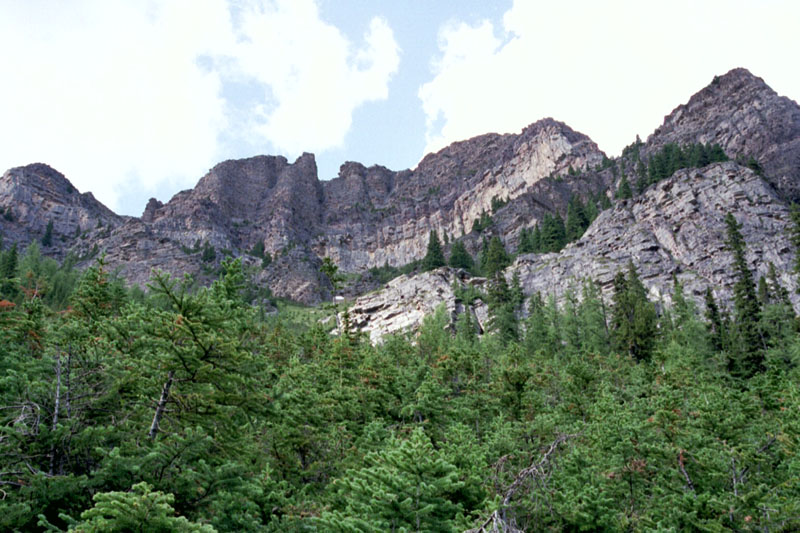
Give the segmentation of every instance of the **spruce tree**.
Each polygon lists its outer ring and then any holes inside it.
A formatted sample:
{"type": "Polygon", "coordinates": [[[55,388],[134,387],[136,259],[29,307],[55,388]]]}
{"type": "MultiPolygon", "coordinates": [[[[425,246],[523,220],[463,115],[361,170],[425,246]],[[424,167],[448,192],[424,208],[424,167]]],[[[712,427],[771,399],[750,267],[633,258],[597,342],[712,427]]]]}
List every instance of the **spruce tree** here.
{"type": "Polygon", "coordinates": [[[444,256],[438,234],[435,230],[430,230],[429,239],[426,256],[423,258],[422,265],[423,271],[427,271],[447,265],[444,256]]]}
{"type": "Polygon", "coordinates": [[[714,298],[711,288],[707,286],[705,294],[705,304],[706,310],[705,315],[708,322],[707,326],[712,346],[716,351],[721,351],[725,344],[725,333],[723,321],[717,304],[714,298]]]}
{"type": "Polygon", "coordinates": [[[341,531],[380,532],[390,531],[441,532],[454,532],[456,515],[461,509],[461,505],[453,501],[464,484],[458,477],[458,470],[444,458],[442,453],[436,450],[421,428],[416,428],[407,440],[392,439],[385,451],[368,453],[364,460],[365,466],[357,470],[351,470],[333,485],[338,489],[334,510],[323,513],[316,523],[325,531],[341,531]]]}
{"type": "Polygon", "coordinates": [[[474,266],[474,262],[472,257],[467,250],[463,242],[461,240],[453,242],[451,249],[449,261],[449,265],[454,268],[462,268],[468,271],[472,270],[474,266]]]}
{"type": "MultiPolygon", "coordinates": [[[[616,199],[628,199],[632,197],[632,191],[629,183],[627,177],[623,175],[620,182],[615,195],[616,199]]],[[[642,181],[640,179],[640,184],[642,181]]]]}
{"type": "Polygon", "coordinates": [[[732,374],[739,377],[749,377],[764,369],[763,343],[759,325],[761,311],[753,276],[748,266],[746,258],[746,246],[740,231],[741,226],[729,212],[725,219],[727,230],[726,246],[733,255],[734,261],[734,273],[735,281],[733,289],[735,316],[734,322],[737,338],[735,345],[735,353],[730,354],[728,365],[732,374]]]}
{"type": "Polygon", "coordinates": [[[45,232],[41,240],[41,244],[45,247],[48,247],[52,245],[53,231],[53,224],[52,220],[47,223],[45,232]]]}
{"type": "Polygon", "coordinates": [[[569,202],[567,211],[565,227],[566,241],[571,242],[576,240],[582,236],[589,224],[583,204],[579,198],[572,197],[569,202]]]}
{"type": "Polygon", "coordinates": [[[498,236],[493,236],[489,242],[486,254],[484,272],[487,277],[492,277],[496,272],[500,271],[510,264],[510,258],[508,255],[502,242],[498,236]]]}
{"type": "Polygon", "coordinates": [[[657,329],[657,318],[654,305],[647,299],[647,292],[639,278],[634,266],[631,261],[628,266],[628,276],[620,270],[614,280],[614,292],[611,325],[611,334],[614,346],[617,350],[628,354],[639,362],[649,359],[655,340],[657,329]]]}

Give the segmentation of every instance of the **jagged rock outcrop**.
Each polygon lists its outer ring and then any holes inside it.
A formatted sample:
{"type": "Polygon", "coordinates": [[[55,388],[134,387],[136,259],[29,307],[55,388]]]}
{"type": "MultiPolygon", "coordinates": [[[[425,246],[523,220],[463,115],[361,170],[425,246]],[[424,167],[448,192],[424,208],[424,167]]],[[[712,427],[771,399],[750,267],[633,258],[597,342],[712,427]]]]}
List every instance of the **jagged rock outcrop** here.
{"type": "Polygon", "coordinates": [[[503,237],[515,235],[522,226],[533,224],[548,210],[563,210],[573,189],[595,193],[607,187],[611,180],[610,174],[587,173],[565,183],[554,178],[568,174],[569,169],[593,169],[603,161],[604,155],[589,138],[552,119],[544,119],[529,126],[517,135],[488,134],[453,144],[434,154],[427,155],[415,170],[394,173],[382,167],[367,168],[353,162],[342,166],[339,177],[325,183],[325,232],[314,240],[313,247],[319,255],[332,257],[343,269],[353,271],[386,264],[396,267],[424,257],[430,230],[456,238],[469,234],[473,224],[484,211],[491,212],[493,198],[514,204],[517,198],[525,197],[522,205],[530,207],[531,189],[558,191],[549,195],[541,194],[542,204],[536,210],[522,209],[529,214],[503,232],[503,237]]]}
{"type": "Polygon", "coordinates": [[[488,309],[485,303],[479,300],[471,303],[463,302],[454,291],[454,286],[462,288],[470,286],[482,289],[486,282],[485,278],[473,278],[462,270],[443,267],[432,271],[413,276],[401,276],[391,281],[383,288],[359,298],[350,309],[351,326],[368,335],[372,342],[378,342],[387,335],[404,333],[418,328],[425,317],[433,314],[438,307],[443,305],[450,319],[450,325],[454,325],[458,315],[465,312],[472,313],[474,323],[481,333],[487,327],[488,309]]]}
{"type": "MultiPolygon", "coordinates": [[[[351,162],[343,164],[338,178],[320,183],[313,154],[304,154],[291,164],[283,157],[261,156],[218,163],[193,189],[180,192],[166,203],[151,198],[140,218],[116,216],[88,193],[79,195],[62,175],[43,164],[9,170],[0,181],[0,229],[6,243],[39,240],[52,220],[55,244],[46,253],[57,256],[73,250],[87,262],[99,252],[132,283],[145,285],[153,267],[178,275],[189,272],[204,281],[213,277],[223,257],[240,256],[255,269],[255,279],[268,284],[276,295],[312,304],[331,297],[333,287],[319,271],[320,258],[330,256],[344,272],[361,272],[385,265],[400,266],[424,257],[431,229],[447,240],[461,239],[474,255],[485,237],[497,234],[511,252],[516,249],[521,228],[532,228],[547,212],[565,214],[569,197],[594,198],[615,186],[622,170],[632,175],[639,159],[629,153],[611,164],[589,138],[552,119],[542,119],[517,134],[489,134],[453,144],[424,158],[414,170],[397,171],[351,162]],[[491,213],[492,225],[479,234],[472,226],[483,212],[491,213]]],[[[753,242],[773,243],[787,200],[800,199],[800,105],[772,91],[762,80],[739,68],[719,77],[672,113],[636,152],[645,161],[667,143],[719,143],[731,157],[757,158],[767,182],[733,164],[679,173],[632,202],[624,203],[599,218],[583,239],[557,256],[522,257],[516,265],[528,290],[562,291],[562,279],[588,275],[607,285],[616,269],[631,256],[660,295],[673,271],[685,280],[691,292],[710,282],[724,288],[726,279],[717,270],[723,262],[695,255],[713,249],[720,255],[719,214],[723,207],[754,221],[761,208],[765,222],[751,225],[753,242]],[[712,184],[708,190],[688,185],[681,179],[712,184]],[[684,229],[694,225],[705,230],[697,234],[684,229]],[[760,203],[740,198],[770,198],[760,203]]],[[[754,252],[782,267],[788,250],[764,248],[754,252]]],[[[367,275],[346,289],[348,296],[374,288],[376,283],[367,275]]]]}
{"type": "MultiPolygon", "coordinates": [[[[725,246],[726,233],[725,216],[730,211],[742,226],[741,232],[747,245],[747,260],[756,277],[767,275],[770,263],[775,264],[782,285],[788,289],[795,307],[800,306],[796,280],[791,273],[795,253],[787,237],[788,211],[786,203],[770,184],[750,170],[732,162],[712,164],[704,168],[678,171],[670,178],[652,186],[641,195],[600,214],[581,239],[569,245],[559,253],[522,255],[504,272],[508,281],[516,272],[527,297],[536,292],[560,302],[571,289],[580,297],[582,281],[593,280],[610,298],[615,274],[633,262],[652,300],[670,306],[674,275],[684,287],[684,293],[702,308],[705,289],[710,286],[722,305],[731,303],[734,278],[732,255],[725,246]]],[[[453,275],[445,269],[412,277],[404,276],[393,280],[384,290],[358,298],[352,307],[356,324],[375,341],[383,335],[418,326],[423,315],[444,302],[455,321],[457,302],[448,283],[452,283],[453,275]]],[[[462,273],[457,283],[484,285],[484,278],[471,279],[462,273]]]]}
{"type": "Polygon", "coordinates": [[[799,301],[794,293],[795,279],[790,274],[794,253],[787,236],[788,208],[772,186],[749,169],[729,162],[710,165],[702,169],[679,170],[670,178],[652,186],[637,198],[623,202],[600,214],[583,237],[557,254],[531,254],[520,256],[507,271],[519,273],[525,293],[539,292],[560,299],[571,285],[579,288],[580,280],[591,279],[607,290],[611,290],[614,275],[632,260],[653,300],[670,303],[674,274],[683,285],[685,293],[701,303],[706,287],[710,287],[722,302],[730,302],[733,279],[732,254],[725,248],[726,230],[724,219],[729,211],[742,226],[741,232],[748,246],[747,256],[750,267],[758,276],[767,274],[769,263],[773,263],[781,274],[781,283],[792,291],[796,305],[799,301]]]}
{"type": "Polygon", "coordinates": [[[730,157],[756,158],[764,170],[764,174],[780,193],[789,200],[800,201],[800,106],[789,98],[780,96],[761,79],[742,68],[736,68],[722,76],[715,77],[711,84],[697,93],[685,104],[678,107],[666,117],[663,124],[648,139],[644,147],[644,155],[650,155],[668,143],[686,144],[691,143],[718,143],[730,157]]]}
{"type": "Polygon", "coordinates": [[[124,220],[94,198],[90,192],[81,193],[59,172],[44,164],[37,163],[11,169],[0,176],[0,231],[6,241],[26,244],[43,236],[49,223],[52,222],[52,244],[45,252],[49,255],[60,257],[69,249],[75,247],[82,249],[89,247],[101,236],[120,226],[124,220]]]}

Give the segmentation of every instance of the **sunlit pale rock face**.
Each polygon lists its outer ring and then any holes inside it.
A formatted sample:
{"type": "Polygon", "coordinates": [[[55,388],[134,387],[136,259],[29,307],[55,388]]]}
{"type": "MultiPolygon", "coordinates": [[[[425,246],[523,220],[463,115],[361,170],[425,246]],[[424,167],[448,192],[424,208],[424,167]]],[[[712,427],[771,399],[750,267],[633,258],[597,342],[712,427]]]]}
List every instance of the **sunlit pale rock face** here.
{"type": "MultiPolygon", "coordinates": [[[[180,192],[166,203],[151,199],[140,218],[117,216],[88,194],[79,194],[60,173],[40,164],[9,170],[0,180],[0,226],[6,246],[42,238],[48,222],[53,221],[53,245],[44,252],[59,258],[72,249],[88,264],[97,253],[106,252],[106,261],[133,283],[145,285],[154,267],[178,275],[188,272],[207,282],[225,255],[239,256],[276,295],[312,304],[329,298],[333,288],[319,270],[322,257],[330,256],[343,272],[359,272],[382,265],[400,266],[424,257],[431,229],[447,242],[460,237],[472,254],[480,249],[482,239],[496,234],[514,252],[521,229],[533,227],[546,213],[566,214],[566,205],[573,194],[585,199],[614,191],[623,168],[631,178],[636,161],[627,156],[618,159],[616,170],[603,165],[605,156],[589,138],[552,119],[542,119],[517,134],[487,134],[454,144],[424,158],[414,170],[396,171],[347,161],[335,180],[320,182],[313,154],[304,154],[292,163],[282,157],[262,156],[219,163],[193,189],[180,192]],[[493,226],[479,235],[471,229],[483,212],[492,213],[493,226]],[[274,260],[265,268],[250,252],[261,245],[274,260]],[[214,249],[214,258],[203,257],[202,249],[214,249]]],[[[558,255],[520,257],[512,268],[520,272],[525,291],[562,294],[569,284],[590,276],[607,288],[615,271],[631,259],[656,297],[668,300],[673,273],[696,295],[709,283],[725,298],[730,259],[722,247],[722,218],[728,209],[742,221],[753,266],[763,273],[770,260],[781,271],[793,254],[783,238],[787,201],[800,198],[800,106],[774,93],[761,79],[740,68],[718,78],[670,114],[640,149],[645,161],[667,143],[719,143],[731,157],[755,158],[764,170],[762,178],[732,163],[682,171],[631,201],[619,203],[598,218],[583,238],[558,255]]],[[[366,282],[349,287],[350,297],[377,286],[366,282]]],[[[395,326],[374,326],[387,332],[395,326]]],[[[455,301],[443,292],[442,300],[455,301]]]]}
{"type": "MultiPolygon", "coordinates": [[[[780,281],[789,291],[796,307],[799,303],[795,278],[791,273],[795,252],[790,246],[787,235],[788,209],[772,186],[749,169],[731,162],[713,164],[701,169],[684,170],[653,186],[635,199],[620,203],[597,218],[581,239],[557,253],[521,255],[505,272],[508,281],[516,272],[527,297],[536,292],[561,302],[570,290],[580,297],[583,281],[592,280],[607,293],[611,291],[615,274],[633,262],[652,300],[670,306],[675,276],[683,286],[685,294],[701,306],[706,287],[711,287],[717,299],[723,302],[731,301],[734,269],[732,256],[725,246],[726,233],[725,216],[730,211],[742,226],[740,230],[747,245],[747,259],[756,276],[766,276],[771,262],[781,274],[780,281]]],[[[443,302],[454,323],[460,304],[450,286],[455,279],[458,285],[485,284],[484,278],[456,277],[448,269],[394,280],[384,289],[357,299],[353,308],[356,323],[374,341],[385,335],[418,327],[423,316],[443,302]]]]}

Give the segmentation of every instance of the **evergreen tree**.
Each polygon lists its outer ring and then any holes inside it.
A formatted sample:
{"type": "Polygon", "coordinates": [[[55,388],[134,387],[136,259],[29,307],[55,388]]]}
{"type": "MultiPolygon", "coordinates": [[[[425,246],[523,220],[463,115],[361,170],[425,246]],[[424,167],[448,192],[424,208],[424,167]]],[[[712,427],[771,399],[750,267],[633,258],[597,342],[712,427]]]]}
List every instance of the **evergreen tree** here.
{"type": "Polygon", "coordinates": [[[514,285],[511,289],[501,271],[497,271],[490,282],[488,298],[491,329],[495,332],[502,341],[506,343],[518,339],[518,322],[516,311],[522,298],[522,293],[518,276],[514,279],[514,285]]]}
{"type": "Polygon", "coordinates": [[[559,214],[553,215],[547,212],[539,225],[534,232],[534,240],[539,242],[538,252],[558,252],[567,244],[566,229],[563,220],[559,214]],[[538,229],[538,236],[536,231],[538,229]]]}
{"type": "Polygon", "coordinates": [[[437,231],[431,230],[429,235],[429,239],[426,256],[422,259],[422,267],[423,271],[427,271],[447,265],[445,259],[437,231]]]}
{"type": "Polygon", "coordinates": [[[712,346],[716,351],[721,351],[725,345],[725,331],[722,317],[720,313],[719,308],[714,298],[711,288],[707,286],[705,294],[705,304],[706,310],[705,314],[707,321],[707,326],[709,333],[712,346]]]}
{"type": "Polygon", "coordinates": [[[463,242],[459,240],[452,243],[450,254],[449,265],[454,268],[462,268],[468,271],[472,270],[474,266],[474,262],[472,257],[467,250],[463,242]]]}
{"type": "Polygon", "coordinates": [[[519,243],[517,251],[520,254],[532,253],[535,252],[535,247],[533,241],[533,236],[531,231],[527,228],[523,228],[520,232],[519,239],[519,243]]]}
{"type": "Polygon", "coordinates": [[[632,198],[632,191],[629,183],[627,177],[623,175],[619,185],[616,192],[615,197],[623,200],[632,198]]]}
{"type": "Polygon", "coordinates": [[[46,229],[41,241],[42,246],[46,247],[50,247],[52,245],[53,231],[53,223],[51,219],[47,224],[46,229]]]}
{"type": "Polygon", "coordinates": [[[638,361],[649,359],[655,340],[657,329],[657,319],[654,305],[647,298],[646,289],[639,279],[634,264],[629,262],[627,278],[622,271],[618,272],[614,280],[614,291],[611,324],[611,336],[616,349],[629,355],[638,361]]]}
{"type": "Polygon", "coordinates": [[[498,272],[502,270],[510,264],[510,258],[502,242],[498,236],[493,236],[489,241],[485,261],[484,274],[488,277],[492,277],[498,272]]]}
{"type": "Polygon", "coordinates": [[[346,476],[336,482],[337,494],[336,509],[322,514],[317,522],[325,531],[351,531],[370,532],[405,531],[446,533],[455,531],[455,518],[461,507],[452,500],[464,484],[458,477],[458,470],[442,457],[442,453],[437,451],[421,428],[416,428],[408,440],[393,439],[385,451],[367,454],[364,468],[348,471],[346,476]]]}
{"type": "Polygon", "coordinates": [[[769,262],[768,273],[769,289],[774,298],[777,302],[791,307],[791,303],[789,297],[789,291],[783,286],[778,278],[778,275],[774,263],[769,262]]]}
{"type": "Polygon", "coordinates": [[[250,255],[254,256],[254,257],[263,259],[265,256],[265,246],[263,240],[258,240],[254,245],[251,251],[250,250],[250,255]]]}
{"type": "Polygon", "coordinates": [[[9,250],[0,253],[0,296],[7,299],[12,300],[17,296],[19,283],[17,277],[18,259],[17,244],[13,243],[9,250]]]}
{"type": "Polygon", "coordinates": [[[772,297],[766,278],[760,275],[757,287],[757,295],[758,301],[761,307],[768,305],[772,302],[772,297]]]}
{"type": "Polygon", "coordinates": [[[733,287],[735,311],[735,327],[738,341],[734,344],[735,352],[729,356],[729,369],[732,374],[741,377],[749,377],[764,369],[763,343],[759,325],[761,312],[753,276],[747,264],[745,242],[740,232],[741,226],[729,212],[725,219],[727,230],[726,246],[734,257],[734,275],[736,280],[733,287]]]}
{"type": "Polygon", "coordinates": [[[69,530],[78,533],[93,533],[146,531],[151,532],[203,533],[213,533],[217,530],[211,526],[192,522],[181,516],[176,516],[173,507],[174,495],[153,490],[145,481],[134,485],[128,492],[108,492],[95,494],[93,498],[95,505],[82,513],[80,521],[74,521],[69,530]]]}
{"type": "Polygon", "coordinates": [[[583,204],[579,198],[573,196],[570,200],[568,204],[565,228],[565,236],[568,243],[576,240],[582,236],[589,223],[583,204]]]}

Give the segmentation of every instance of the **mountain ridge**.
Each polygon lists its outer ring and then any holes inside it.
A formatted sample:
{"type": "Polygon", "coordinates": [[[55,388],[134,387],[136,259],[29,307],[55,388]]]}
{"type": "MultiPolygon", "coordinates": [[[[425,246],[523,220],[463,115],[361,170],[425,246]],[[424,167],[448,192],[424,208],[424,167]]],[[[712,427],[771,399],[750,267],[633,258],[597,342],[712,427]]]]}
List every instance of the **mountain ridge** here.
{"type": "Polygon", "coordinates": [[[177,275],[186,272],[208,279],[223,255],[241,256],[249,266],[262,263],[252,250],[263,249],[274,261],[256,273],[256,282],[269,285],[276,295],[312,304],[331,297],[333,287],[319,269],[322,257],[330,257],[343,271],[364,273],[371,268],[385,266],[398,267],[423,258],[431,229],[447,242],[460,238],[473,255],[479,252],[483,239],[497,234],[512,252],[519,244],[520,231],[538,224],[547,214],[565,215],[571,197],[594,201],[603,194],[610,200],[625,173],[633,180],[640,157],[646,162],[668,144],[716,143],[742,164],[752,159],[762,177],[776,192],[775,202],[784,204],[800,197],[800,105],[775,93],[763,80],[740,68],[719,76],[667,116],[635,153],[609,159],[589,137],[550,117],[535,122],[516,134],[489,133],[452,144],[435,153],[427,154],[414,169],[395,171],[379,165],[367,167],[357,162],[344,162],[336,179],[320,181],[313,154],[305,153],[292,162],[281,156],[262,156],[219,162],[191,188],[177,193],[166,203],[151,198],[140,217],[120,217],[89,195],[76,204],[64,195],[66,178],[53,169],[31,165],[8,170],[0,180],[0,210],[9,216],[0,218],[0,229],[8,242],[28,242],[41,236],[48,221],[53,220],[58,244],[45,252],[59,257],[72,250],[87,261],[101,250],[110,266],[119,267],[129,282],[144,285],[155,267],[177,275]],[[57,195],[48,200],[34,181],[37,175],[51,176],[57,195]],[[483,231],[474,230],[474,223],[487,214],[493,223],[483,231]],[[212,248],[214,259],[199,251],[212,248]]]}

